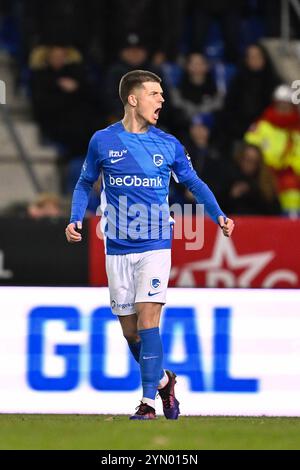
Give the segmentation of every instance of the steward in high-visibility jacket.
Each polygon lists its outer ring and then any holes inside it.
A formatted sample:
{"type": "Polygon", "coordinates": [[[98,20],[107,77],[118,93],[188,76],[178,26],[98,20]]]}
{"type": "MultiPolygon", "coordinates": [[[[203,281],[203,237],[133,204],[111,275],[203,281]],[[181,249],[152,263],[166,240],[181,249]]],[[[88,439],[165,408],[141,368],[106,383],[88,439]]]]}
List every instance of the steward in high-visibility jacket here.
{"type": "Polygon", "coordinates": [[[275,175],[277,183],[278,194],[281,206],[284,212],[300,212],[300,114],[297,107],[290,102],[274,101],[264,112],[257,122],[253,124],[244,136],[246,142],[256,145],[260,147],[266,164],[272,169],[275,175]]]}

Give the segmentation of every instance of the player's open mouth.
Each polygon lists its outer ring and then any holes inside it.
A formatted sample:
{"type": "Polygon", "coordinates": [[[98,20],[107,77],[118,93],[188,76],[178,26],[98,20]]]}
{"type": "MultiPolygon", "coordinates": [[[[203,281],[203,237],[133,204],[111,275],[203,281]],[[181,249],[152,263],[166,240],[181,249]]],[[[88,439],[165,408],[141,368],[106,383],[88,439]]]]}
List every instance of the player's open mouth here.
{"type": "Polygon", "coordinates": [[[157,108],[154,113],[155,120],[156,119],[160,118],[159,117],[159,114],[161,110],[161,108],[157,108]]]}

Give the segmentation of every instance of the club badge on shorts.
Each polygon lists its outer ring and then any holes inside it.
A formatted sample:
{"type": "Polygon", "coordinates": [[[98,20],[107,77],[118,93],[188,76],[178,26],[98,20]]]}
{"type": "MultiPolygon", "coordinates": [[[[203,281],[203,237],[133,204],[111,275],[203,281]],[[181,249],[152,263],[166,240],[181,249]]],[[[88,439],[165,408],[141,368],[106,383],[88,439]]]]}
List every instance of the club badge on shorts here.
{"type": "Polygon", "coordinates": [[[160,279],[158,278],[152,278],[150,282],[151,288],[156,289],[160,287],[161,283],[160,279]]]}

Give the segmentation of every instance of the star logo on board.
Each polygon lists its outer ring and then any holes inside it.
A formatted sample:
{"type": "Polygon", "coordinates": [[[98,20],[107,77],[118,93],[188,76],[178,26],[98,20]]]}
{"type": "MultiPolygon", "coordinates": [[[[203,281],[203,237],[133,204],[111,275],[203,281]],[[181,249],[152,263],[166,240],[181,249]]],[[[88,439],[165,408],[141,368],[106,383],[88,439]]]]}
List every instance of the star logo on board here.
{"type": "Polygon", "coordinates": [[[232,239],[224,237],[222,233],[218,232],[213,250],[210,258],[198,261],[190,262],[179,268],[175,267],[172,269],[170,279],[177,277],[176,287],[181,287],[186,286],[195,287],[196,283],[194,275],[194,272],[201,271],[205,271],[205,286],[212,287],[217,287],[221,281],[227,287],[250,287],[252,282],[256,277],[271,261],[276,254],[272,251],[267,251],[259,253],[255,253],[246,255],[239,255],[236,251],[232,239]],[[242,273],[236,275],[231,271],[243,269],[242,273]],[[225,263],[228,268],[224,268],[225,263]]]}

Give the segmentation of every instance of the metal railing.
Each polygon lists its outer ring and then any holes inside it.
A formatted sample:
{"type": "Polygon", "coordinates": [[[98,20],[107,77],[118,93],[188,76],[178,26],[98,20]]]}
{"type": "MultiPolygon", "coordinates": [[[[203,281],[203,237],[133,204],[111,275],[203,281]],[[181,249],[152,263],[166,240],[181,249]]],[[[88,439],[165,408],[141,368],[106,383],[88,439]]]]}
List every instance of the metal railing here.
{"type": "Polygon", "coordinates": [[[290,6],[292,7],[297,16],[300,22],[300,0],[281,0],[281,34],[282,46],[282,50],[285,54],[288,50],[288,43],[290,39],[290,29],[291,31],[290,22],[290,6]]]}
{"type": "Polygon", "coordinates": [[[4,104],[0,104],[0,112],[3,119],[4,125],[5,125],[10,136],[16,147],[18,154],[18,156],[23,164],[25,170],[32,184],[34,191],[38,192],[42,192],[42,187],[34,170],[30,159],[16,130],[13,122],[9,113],[8,107],[4,104]]]}

